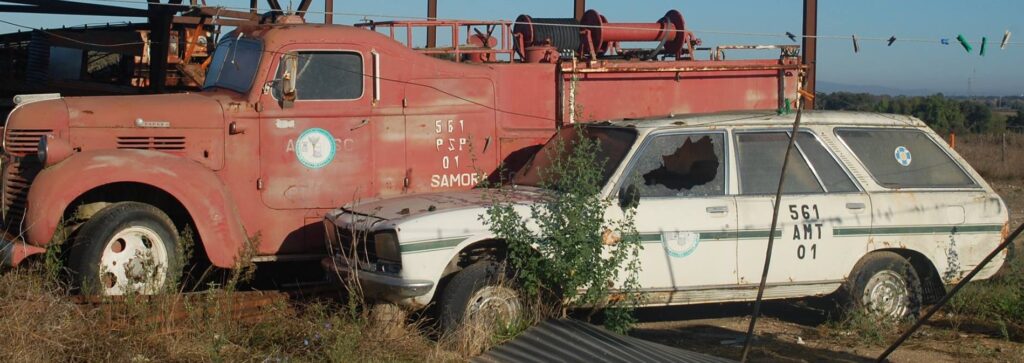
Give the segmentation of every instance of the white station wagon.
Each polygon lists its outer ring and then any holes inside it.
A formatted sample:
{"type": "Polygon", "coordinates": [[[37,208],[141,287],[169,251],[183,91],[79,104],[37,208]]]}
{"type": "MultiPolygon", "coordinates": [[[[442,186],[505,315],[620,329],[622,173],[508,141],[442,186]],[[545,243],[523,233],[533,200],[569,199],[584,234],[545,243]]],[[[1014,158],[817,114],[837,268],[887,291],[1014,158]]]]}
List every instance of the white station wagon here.
{"type": "MultiPolygon", "coordinates": [[[[1002,200],[978,174],[933,131],[917,118],[888,114],[810,111],[804,113],[789,162],[765,299],[778,299],[823,295],[841,291],[849,304],[872,307],[879,314],[898,318],[916,314],[921,305],[943,296],[946,285],[955,283],[991,252],[1008,232],[1008,212],[1002,200]]],[[[755,300],[770,232],[774,196],[794,116],[757,113],[722,113],[585,125],[583,135],[600,141],[601,158],[607,158],[603,195],[614,200],[639,200],[635,223],[642,239],[640,282],[647,306],[755,300]]],[[[442,325],[458,324],[465,315],[483,309],[517,309],[516,293],[492,284],[496,261],[504,256],[504,246],[479,219],[493,199],[494,190],[476,190],[407,196],[350,205],[327,214],[326,222],[333,251],[358,251],[354,254],[339,253],[324,260],[323,266],[344,276],[356,272],[368,298],[416,309],[434,302],[439,304],[442,325]],[[365,236],[354,246],[353,235],[365,236]]],[[[511,194],[527,217],[527,206],[540,196],[538,173],[547,166],[551,141],[512,179],[511,194]]],[[[996,272],[1004,260],[1002,255],[976,276],[982,280],[996,272]]],[[[622,218],[624,206],[613,202],[605,218],[622,218]]],[[[571,126],[563,130],[551,140],[580,137],[571,126]]]]}

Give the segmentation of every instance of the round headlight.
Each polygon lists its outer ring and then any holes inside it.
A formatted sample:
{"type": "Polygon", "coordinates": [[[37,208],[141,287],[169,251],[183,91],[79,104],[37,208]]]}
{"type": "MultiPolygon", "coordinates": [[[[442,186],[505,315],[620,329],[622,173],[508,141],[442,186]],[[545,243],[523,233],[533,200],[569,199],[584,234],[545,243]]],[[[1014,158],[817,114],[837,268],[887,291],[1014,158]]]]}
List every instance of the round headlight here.
{"type": "Polygon", "coordinates": [[[46,165],[47,155],[48,141],[48,137],[44,134],[40,139],[37,150],[37,158],[41,164],[46,165]]]}

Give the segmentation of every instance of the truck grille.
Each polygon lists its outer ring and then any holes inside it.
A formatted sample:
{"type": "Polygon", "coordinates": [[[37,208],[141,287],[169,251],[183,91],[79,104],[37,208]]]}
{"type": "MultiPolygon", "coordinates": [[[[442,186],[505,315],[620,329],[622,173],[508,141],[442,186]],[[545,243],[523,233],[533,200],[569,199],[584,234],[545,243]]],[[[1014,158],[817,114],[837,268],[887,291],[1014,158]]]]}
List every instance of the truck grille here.
{"type": "Polygon", "coordinates": [[[155,136],[151,137],[147,136],[121,136],[117,138],[117,148],[122,149],[157,150],[162,151],[184,151],[186,146],[185,137],[179,136],[171,136],[167,137],[155,136]]]}
{"type": "Polygon", "coordinates": [[[42,167],[35,156],[40,138],[52,133],[50,129],[8,129],[5,143],[6,153],[14,157],[4,166],[3,175],[3,221],[4,229],[13,233],[20,233],[26,208],[29,186],[42,167]]]}

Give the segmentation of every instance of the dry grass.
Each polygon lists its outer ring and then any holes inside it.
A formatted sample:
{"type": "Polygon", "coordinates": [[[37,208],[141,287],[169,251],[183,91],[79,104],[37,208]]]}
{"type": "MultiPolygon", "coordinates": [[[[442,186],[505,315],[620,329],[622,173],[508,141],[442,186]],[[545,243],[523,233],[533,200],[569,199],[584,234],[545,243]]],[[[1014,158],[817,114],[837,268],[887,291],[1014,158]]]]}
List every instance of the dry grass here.
{"type": "Polygon", "coordinates": [[[61,287],[37,270],[17,269],[0,275],[0,337],[4,337],[4,348],[0,350],[0,361],[25,362],[50,361],[127,361],[138,362],[161,361],[328,361],[337,362],[360,361],[455,361],[469,358],[468,352],[449,351],[427,338],[419,324],[402,319],[388,320],[373,319],[369,313],[353,310],[334,302],[290,302],[268,306],[257,323],[234,318],[223,305],[227,291],[215,290],[205,293],[203,298],[185,300],[185,315],[166,319],[179,295],[165,295],[149,299],[127,298],[117,311],[78,305],[72,302],[61,287]]]}
{"type": "Polygon", "coordinates": [[[1018,182],[1024,178],[1024,134],[1007,132],[1005,136],[1005,154],[1003,147],[1004,134],[980,134],[958,135],[956,141],[955,150],[962,155],[981,176],[990,181],[997,181],[1010,180],[1018,182]]]}

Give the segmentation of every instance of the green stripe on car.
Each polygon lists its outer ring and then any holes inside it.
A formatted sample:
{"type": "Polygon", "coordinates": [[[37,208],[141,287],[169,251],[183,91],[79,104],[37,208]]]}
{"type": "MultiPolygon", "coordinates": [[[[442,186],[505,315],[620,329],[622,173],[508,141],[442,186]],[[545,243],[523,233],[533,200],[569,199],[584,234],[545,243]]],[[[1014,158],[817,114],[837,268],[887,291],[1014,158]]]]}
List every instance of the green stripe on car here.
{"type": "Polygon", "coordinates": [[[444,239],[428,240],[403,243],[400,246],[401,252],[406,253],[426,252],[452,248],[458,245],[461,241],[465,240],[468,236],[463,236],[459,237],[456,237],[444,239]]]}
{"type": "Polygon", "coordinates": [[[1000,232],[1004,226],[996,224],[985,224],[981,225],[950,225],[928,226],[902,226],[866,227],[843,227],[833,228],[833,236],[839,236],[874,235],[893,235],[916,234],[946,234],[969,233],[987,233],[1000,232]]]}

